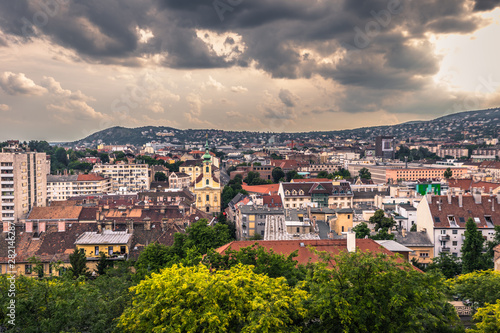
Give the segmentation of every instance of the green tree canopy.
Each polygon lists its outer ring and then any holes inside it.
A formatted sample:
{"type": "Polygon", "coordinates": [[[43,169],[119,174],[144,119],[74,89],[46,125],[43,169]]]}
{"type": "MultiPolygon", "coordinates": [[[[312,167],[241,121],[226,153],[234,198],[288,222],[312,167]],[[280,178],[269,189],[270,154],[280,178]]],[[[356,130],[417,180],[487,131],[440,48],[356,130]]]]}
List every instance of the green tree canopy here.
{"type": "Polygon", "coordinates": [[[239,265],[228,270],[212,272],[202,264],[193,267],[173,266],[164,270],[159,274],[154,274],[131,289],[134,296],[134,303],[121,315],[118,327],[122,332],[230,332],[271,332],[298,331],[297,326],[302,320],[306,313],[303,303],[307,296],[306,290],[291,289],[283,278],[274,279],[264,275],[254,273],[251,267],[239,265]]]}
{"type": "Polygon", "coordinates": [[[257,243],[248,247],[242,248],[238,251],[228,248],[223,255],[211,250],[207,254],[203,259],[203,263],[212,269],[225,270],[240,264],[249,265],[253,265],[253,271],[258,274],[265,274],[273,278],[282,277],[286,278],[287,282],[292,286],[305,279],[306,275],[306,269],[302,265],[297,266],[297,262],[294,258],[298,255],[296,251],[287,256],[276,253],[272,250],[268,250],[257,243]]]}
{"type": "Polygon", "coordinates": [[[432,263],[428,267],[429,270],[435,269],[439,271],[447,278],[452,278],[458,275],[462,272],[462,263],[460,259],[456,257],[449,253],[442,252],[436,257],[432,258],[432,263]]]}
{"type": "Polygon", "coordinates": [[[445,171],[443,175],[445,177],[443,178],[450,179],[452,177],[453,173],[450,167],[448,167],[445,171]]]}
{"type": "Polygon", "coordinates": [[[483,250],[484,239],[481,232],[472,218],[469,218],[466,223],[465,239],[461,248],[462,254],[462,267],[463,273],[468,273],[485,268],[486,264],[485,258],[482,254],[483,250]]]}
{"type": "Polygon", "coordinates": [[[396,224],[395,221],[391,218],[385,217],[385,214],[384,210],[380,209],[376,211],[375,211],[374,215],[369,218],[369,222],[375,224],[375,228],[374,226],[375,231],[378,231],[380,229],[385,229],[386,231],[391,228],[396,224]]]}
{"type": "Polygon", "coordinates": [[[154,177],[155,181],[166,181],[168,179],[164,172],[156,171],[154,177]]]}
{"type": "Polygon", "coordinates": [[[86,277],[90,276],[90,273],[88,268],[87,267],[87,261],[85,253],[83,249],[76,249],[76,247],[73,253],[69,255],[70,264],[71,266],[68,271],[72,277],[76,279],[77,278],[81,276],[86,276],[86,277]]]}
{"type": "Polygon", "coordinates": [[[462,300],[468,300],[472,303],[472,307],[475,309],[482,307],[487,303],[493,304],[500,299],[500,272],[489,270],[484,271],[476,271],[471,273],[459,275],[448,281],[453,295],[457,296],[462,300]]]}
{"type": "Polygon", "coordinates": [[[370,171],[366,168],[361,168],[358,173],[359,173],[359,177],[362,179],[371,179],[371,175],[370,171]]]}
{"type": "Polygon", "coordinates": [[[274,183],[279,183],[281,179],[285,177],[285,173],[283,171],[280,167],[275,167],[272,171],[272,176],[274,183]]]}
{"type": "Polygon", "coordinates": [[[352,228],[352,231],[356,233],[356,238],[358,238],[360,239],[370,235],[370,231],[371,232],[368,226],[365,222],[362,222],[356,226],[352,228]]]}
{"type": "Polygon", "coordinates": [[[458,324],[458,317],[453,307],[446,300],[444,281],[431,273],[425,274],[415,270],[409,263],[397,261],[392,256],[362,252],[349,253],[343,252],[335,257],[323,254],[328,262],[335,262],[335,269],[327,268],[326,263],[316,267],[312,276],[307,282],[306,288],[310,293],[310,325],[307,329],[311,332],[448,332],[452,325],[458,324]]]}

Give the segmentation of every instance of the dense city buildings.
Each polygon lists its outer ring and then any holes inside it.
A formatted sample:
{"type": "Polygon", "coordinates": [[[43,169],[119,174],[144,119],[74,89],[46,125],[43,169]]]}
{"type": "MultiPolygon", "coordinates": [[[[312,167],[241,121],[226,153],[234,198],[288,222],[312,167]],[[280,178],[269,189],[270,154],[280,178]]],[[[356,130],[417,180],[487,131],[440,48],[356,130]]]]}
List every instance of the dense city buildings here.
{"type": "Polygon", "coordinates": [[[92,168],[94,173],[100,174],[104,177],[112,179],[112,191],[115,192],[123,191],[130,192],[136,192],[149,190],[150,186],[149,169],[148,164],[97,164],[92,168]]]}

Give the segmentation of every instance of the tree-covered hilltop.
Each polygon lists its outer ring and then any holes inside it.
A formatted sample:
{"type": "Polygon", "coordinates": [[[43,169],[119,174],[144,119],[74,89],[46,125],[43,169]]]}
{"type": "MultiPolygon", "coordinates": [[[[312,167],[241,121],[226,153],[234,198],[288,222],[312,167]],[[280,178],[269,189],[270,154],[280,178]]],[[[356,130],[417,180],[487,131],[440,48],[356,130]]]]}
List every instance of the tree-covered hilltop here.
{"type": "Polygon", "coordinates": [[[360,139],[371,140],[380,135],[391,135],[399,139],[406,139],[410,137],[424,137],[438,139],[451,138],[457,141],[469,138],[480,137],[488,138],[498,135],[498,123],[500,119],[500,108],[488,109],[453,113],[428,121],[413,121],[395,125],[367,127],[344,130],[291,133],[282,133],[243,131],[227,131],[215,129],[177,129],[169,127],[155,126],[147,126],[135,128],[127,128],[118,126],[101,130],[86,137],[68,144],[75,145],[94,144],[98,143],[124,145],[124,144],[141,145],[151,141],[166,142],[181,144],[196,142],[204,142],[207,134],[211,138],[217,138],[226,143],[236,143],[255,142],[256,139],[267,141],[273,136],[278,143],[286,140],[319,139],[339,138],[344,139],[356,138],[360,139]]]}

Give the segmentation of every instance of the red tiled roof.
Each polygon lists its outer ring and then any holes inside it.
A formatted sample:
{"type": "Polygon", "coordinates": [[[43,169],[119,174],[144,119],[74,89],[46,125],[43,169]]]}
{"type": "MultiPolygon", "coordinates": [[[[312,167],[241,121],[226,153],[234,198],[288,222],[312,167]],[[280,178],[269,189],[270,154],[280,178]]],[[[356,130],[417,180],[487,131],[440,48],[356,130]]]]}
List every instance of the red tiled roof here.
{"type": "Polygon", "coordinates": [[[243,184],[241,189],[245,190],[250,193],[269,194],[273,195],[278,193],[279,185],[280,184],[275,184],[255,185],[247,185],[243,184]]]}
{"type": "Polygon", "coordinates": [[[484,228],[488,227],[484,216],[490,216],[492,221],[493,225],[500,225],[500,205],[496,197],[494,196],[485,195],[481,196],[481,203],[476,203],[472,195],[463,195],[462,203],[462,207],[459,207],[459,200],[458,196],[451,196],[451,204],[448,203],[448,196],[433,196],[429,205],[435,228],[447,228],[451,227],[448,217],[454,217],[457,226],[461,228],[465,228],[468,218],[479,218],[479,223],[476,224],[480,228],[484,228]],[[440,220],[436,223],[436,216],[440,220]],[[462,223],[459,218],[464,218],[462,223]]]}
{"type": "Polygon", "coordinates": [[[27,219],[30,220],[68,220],[72,219],[76,220],[78,219],[82,209],[82,206],[52,206],[48,207],[33,207],[27,219]]]}
{"type": "Polygon", "coordinates": [[[100,181],[105,179],[105,178],[96,174],[79,174],[77,180],[78,181],[100,181]]]}
{"type": "Polygon", "coordinates": [[[278,207],[282,207],[282,201],[280,196],[278,195],[266,195],[264,196],[263,197],[263,205],[271,208],[278,207]]]}
{"type": "Polygon", "coordinates": [[[484,192],[489,192],[496,189],[500,187],[500,183],[485,182],[483,181],[476,182],[472,179],[450,179],[448,183],[450,188],[459,188],[465,191],[471,191],[475,188],[484,188],[484,192]]]}
{"type": "MultiPolygon", "coordinates": [[[[256,243],[270,250],[272,249],[275,253],[282,254],[287,256],[297,250],[298,252],[298,256],[294,258],[300,264],[306,264],[309,262],[318,262],[319,260],[318,256],[309,250],[308,246],[314,247],[317,251],[327,251],[333,255],[337,255],[342,251],[347,251],[347,239],[330,239],[326,240],[292,240],[270,241],[234,241],[214,250],[222,255],[228,248],[237,251],[245,247],[251,246],[256,243]]],[[[356,247],[363,252],[369,251],[373,253],[383,253],[389,255],[394,255],[394,253],[386,249],[371,239],[356,239],[356,247]]]]}

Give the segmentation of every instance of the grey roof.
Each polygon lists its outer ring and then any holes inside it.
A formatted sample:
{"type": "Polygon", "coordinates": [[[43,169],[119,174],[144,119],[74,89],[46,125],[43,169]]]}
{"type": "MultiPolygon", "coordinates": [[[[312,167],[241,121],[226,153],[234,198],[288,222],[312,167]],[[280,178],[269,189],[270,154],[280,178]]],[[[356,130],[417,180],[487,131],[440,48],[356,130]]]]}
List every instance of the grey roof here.
{"type": "Polygon", "coordinates": [[[351,214],[353,213],[353,209],[349,208],[344,208],[340,209],[337,209],[336,212],[338,213],[351,214]]]}
{"type": "Polygon", "coordinates": [[[78,178],[78,175],[47,175],[47,182],[76,182],[78,178]]]}
{"type": "Polygon", "coordinates": [[[400,204],[398,205],[408,211],[416,211],[417,209],[413,206],[409,204],[405,203],[406,204],[400,204]]]}
{"type": "Polygon", "coordinates": [[[105,230],[101,233],[95,232],[86,232],[81,235],[75,242],[76,245],[95,244],[127,244],[132,236],[132,234],[125,231],[111,231],[105,230]]]}
{"type": "Polygon", "coordinates": [[[241,213],[244,214],[260,214],[264,215],[269,214],[280,214],[280,215],[284,214],[284,210],[281,208],[270,208],[263,206],[244,205],[240,207],[239,208],[241,213]]]}
{"type": "Polygon", "coordinates": [[[376,242],[388,250],[394,252],[413,252],[413,250],[393,240],[375,240],[375,242],[376,242]]]}
{"type": "Polygon", "coordinates": [[[406,233],[405,237],[403,237],[401,232],[396,232],[398,233],[394,233],[395,239],[399,243],[409,247],[414,246],[412,247],[425,246],[432,247],[433,245],[428,236],[427,233],[423,232],[406,232],[406,233]]]}

